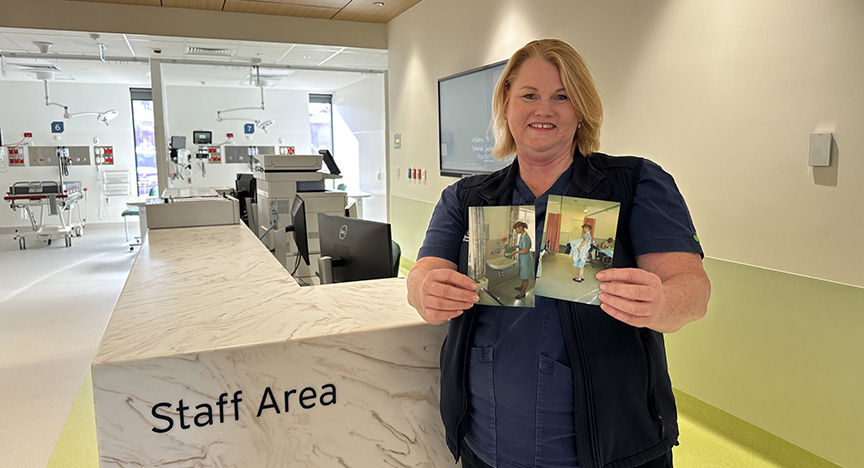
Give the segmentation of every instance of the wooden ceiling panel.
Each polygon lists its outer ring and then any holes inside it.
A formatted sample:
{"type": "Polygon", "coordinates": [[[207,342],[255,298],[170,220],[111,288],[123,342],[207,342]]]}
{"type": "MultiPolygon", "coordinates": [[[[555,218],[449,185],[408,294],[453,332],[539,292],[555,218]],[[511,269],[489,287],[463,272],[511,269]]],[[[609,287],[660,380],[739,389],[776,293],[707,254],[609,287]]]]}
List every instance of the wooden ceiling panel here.
{"type": "Polygon", "coordinates": [[[193,9],[212,10],[222,10],[223,4],[223,0],[161,0],[162,6],[193,9]]]}
{"type": "Polygon", "coordinates": [[[101,3],[124,4],[128,5],[151,6],[162,6],[161,0],[76,0],[79,1],[84,1],[96,3],[101,3]]]}
{"type": "Polygon", "coordinates": [[[270,3],[275,3],[290,4],[300,6],[331,8],[340,9],[353,0],[258,0],[270,3]]]}
{"type": "Polygon", "coordinates": [[[327,19],[331,19],[339,10],[338,8],[316,7],[302,5],[246,0],[225,0],[224,11],[259,14],[288,16],[327,19]]]}
{"type": "Polygon", "coordinates": [[[332,19],[339,20],[367,22],[386,23],[415,5],[421,0],[353,0],[332,19]],[[384,6],[375,6],[376,2],[384,3],[384,6]]]}

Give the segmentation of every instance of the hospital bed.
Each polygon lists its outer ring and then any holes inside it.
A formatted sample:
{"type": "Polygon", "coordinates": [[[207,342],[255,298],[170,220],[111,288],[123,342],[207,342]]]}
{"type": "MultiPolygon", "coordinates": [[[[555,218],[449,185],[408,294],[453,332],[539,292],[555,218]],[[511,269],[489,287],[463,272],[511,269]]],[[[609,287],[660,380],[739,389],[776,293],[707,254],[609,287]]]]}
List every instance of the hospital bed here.
{"type": "Polygon", "coordinates": [[[30,221],[32,230],[28,232],[16,230],[15,237],[18,241],[19,249],[26,249],[27,238],[45,241],[49,246],[54,239],[64,238],[66,247],[70,247],[72,242],[72,236],[80,237],[83,233],[84,223],[78,205],[79,200],[85,199],[87,189],[78,181],[66,181],[62,182],[48,181],[25,181],[18,182],[11,186],[4,200],[9,202],[12,210],[23,209],[30,221]],[[59,219],[59,226],[45,226],[46,207],[49,215],[57,215],[59,219]],[[73,222],[72,211],[76,211],[77,221],[73,222]],[[38,218],[34,213],[36,207],[40,208],[38,218]]]}

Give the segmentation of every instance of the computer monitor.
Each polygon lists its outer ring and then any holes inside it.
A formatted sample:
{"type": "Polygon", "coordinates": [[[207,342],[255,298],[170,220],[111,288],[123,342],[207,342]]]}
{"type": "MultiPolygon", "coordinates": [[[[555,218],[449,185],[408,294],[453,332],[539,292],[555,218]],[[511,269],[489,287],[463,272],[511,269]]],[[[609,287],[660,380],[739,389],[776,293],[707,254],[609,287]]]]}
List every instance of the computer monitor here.
{"type": "MultiPolygon", "coordinates": [[[[358,281],[394,277],[390,224],[335,215],[318,213],[318,226],[321,257],[332,257],[332,278],[334,282],[358,281]]],[[[323,281],[323,273],[319,271],[323,281]]]]}
{"type": "Polygon", "coordinates": [[[327,167],[330,174],[337,175],[341,174],[340,170],[337,165],[334,158],[328,149],[324,149],[319,150],[319,154],[323,155],[323,160],[327,167]]]}
{"type": "Polygon", "coordinates": [[[285,230],[293,232],[294,242],[297,247],[299,256],[303,259],[306,265],[310,265],[307,228],[306,223],[306,217],[305,202],[299,195],[295,195],[294,202],[291,211],[292,226],[287,227],[285,230]]]}
{"type": "Polygon", "coordinates": [[[170,147],[175,150],[180,149],[186,149],[186,136],[170,136],[170,147]]]}
{"type": "Polygon", "coordinates": [[[200,145],[205,145],[212,144],[212,131],[207,131],[200,130],[196,131],[193,131],[193,143],[200,145]]]}
{"type": "Polygon", "coordinates": [[[252,174],[246,173],[238,173],[236,175],[234,196],[238,199],[239,203],[240,218],[249,226],[249,213],[247,209],[247,200],[249,200],[251,204],[257,203],[257,181],[252,174]]]}

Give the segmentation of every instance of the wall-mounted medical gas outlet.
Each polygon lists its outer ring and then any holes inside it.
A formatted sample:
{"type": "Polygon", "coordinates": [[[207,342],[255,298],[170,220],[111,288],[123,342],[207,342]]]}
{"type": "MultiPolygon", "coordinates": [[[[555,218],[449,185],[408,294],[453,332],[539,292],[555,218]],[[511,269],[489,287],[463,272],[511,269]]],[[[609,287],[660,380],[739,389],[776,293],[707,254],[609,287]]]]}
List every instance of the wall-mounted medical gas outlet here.
{"type": "Polygon", "coordinates": [[[222,155],[220,151],[219,153],[219,148],[215,147],[210,147],[209,150],[209,157],[208,159],[210,163],[221,163],[222,161],[222,155]]]}
{"type": "Polygon", "coordinates": [[[225,154],[224,155],[225,162],[228,164],[244,164],[250,161],[249,151],[248,147],[236,146],[226,146],[224,150],[225,154]]]}
{"type": "Polygon", "coordinates": [[[92,164],[92,159],[89,147],[85,146],[81,147],[62,147],[70,165],[77,166],[86,166],[92,164]]]}
{"type": "Polygon", "coordinates": [[[409,168],[407,174],[409,179],[414,180],[426,180],[427,173],[426,169],[420,168],[409,168]]]}
{"type": "Polygon", "coordinates": [[[282,155],[288,155],[295,154],[295,147],[293,146],[279,146],[279,154],[282,155]]]}
{"type": "Polygon", "coordinates": [[[114,165],[114,155],[112,146],[94,146],[94,160],[96,165],[114,165]]]}
{"type": "Polygon", "coordinates": [[[29,153],[28,157],[30,166],[58,166],[59,157],[63,157],[68,158],[69,165],[76,165],[80,166],[93,164],[91,163],[90,147],[86,146],[72,146],[68,147],[62,146],[34,146],[29,148],[29,153]]]}
{"type": "Polygon", "coordinates": [[[9,166],[25,166],[25,159],[24,150],[20,148],[10,148],[8,151],[8,156],[9,166]]]}
{"type": "Polygon", "coordinates": [[[195,156],[196,159],[201,160],[205,159],[212,163],[221,163],[222,157],[218,146],[199,145],[195,156]]]}

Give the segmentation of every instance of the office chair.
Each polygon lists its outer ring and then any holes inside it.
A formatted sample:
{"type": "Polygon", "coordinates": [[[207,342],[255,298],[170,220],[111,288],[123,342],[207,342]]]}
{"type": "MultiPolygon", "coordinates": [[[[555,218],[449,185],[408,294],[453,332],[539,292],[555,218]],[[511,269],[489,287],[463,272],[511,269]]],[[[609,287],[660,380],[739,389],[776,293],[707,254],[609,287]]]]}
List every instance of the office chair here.
{"type": "Polygon", "coordinates": [[[392,277],[398,277],[399,275],[400,264],[401,254],[401,248],[397,242],[391,240],[391,247],[392,269],[392,277]]]}

